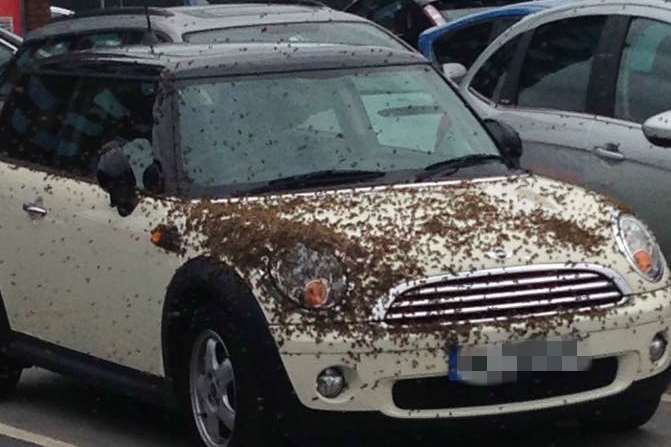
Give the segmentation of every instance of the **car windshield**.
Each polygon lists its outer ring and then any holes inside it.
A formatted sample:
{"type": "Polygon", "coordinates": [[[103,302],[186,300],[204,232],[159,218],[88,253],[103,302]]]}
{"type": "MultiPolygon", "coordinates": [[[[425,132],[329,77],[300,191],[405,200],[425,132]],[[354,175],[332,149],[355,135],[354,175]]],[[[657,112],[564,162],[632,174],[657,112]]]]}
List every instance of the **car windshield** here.
{"type": "Polygon", "coordinates": [[[342,22],[325,22],[323,23],[289,23],[217,29],[189,33],[184,36],[184,40],[191,43],[234,43],[255,42],[324,43],[331,43],[357,45],[367,45],[400,49],[407,48],[389,34],[382,30],[368,23],[342,22]]]}
{"type": "Polygon", "coordinates": [[[496,146],[461,100],[434,70],[426,66],[400,66],[370,69],[342,70],[266,75],[233,79],[223,78],[184,82],[179,90],[180,118],[180,137],[186,174],[195,186],[209,188],[251,185],[299,175],[325,171],[368,171],[387,173],[421,169],[441,161],[476,154],[498,154],[496,146]]]}

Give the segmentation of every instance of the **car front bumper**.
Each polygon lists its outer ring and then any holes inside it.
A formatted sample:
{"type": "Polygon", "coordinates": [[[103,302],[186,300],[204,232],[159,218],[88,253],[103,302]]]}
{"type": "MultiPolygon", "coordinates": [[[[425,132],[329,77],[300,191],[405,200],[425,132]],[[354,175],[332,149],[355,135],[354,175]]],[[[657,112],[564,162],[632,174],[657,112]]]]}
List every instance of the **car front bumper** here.
{"type": "MultiPolygon", "coordinates": [[[[550,337],[567,337],[579,339],[583,349],[595,359],[611,358],[616,364],[614,376],[606,385],[584,391],[528,400],[469,406],[430,408],[399,408],[394,399],[394,385],[400,381],[448,376],[449,370],[444,341],[424,335],[408,336],[402,343],[383,337],[370,344],[357,343],[356,328],[351,328],[352,337],[342,337],[342,331],[324,336],[317,343],[314,337],[303,331],[294,331],[292,336],[283,340],[280,354],[294,391],[305,409],[333,412],[373,412],[397,419],[455,419],[521,413],[576,405],[604,399],[624,392],[634,384],[656,376],[668,369],[671,362],[671,356],[668,351],[656,362],[650,361],[649,348],[655,334],[667,333],[671,324],[671,287],[652,292],[631,296],[627,303],[600,317],[579,316],[571,322],[553,327],[550,337]],[[322,370],[336,366],[345,371],[348,388],[334,400],[325,398],[316,391],[316,378],[322,370]]],[[[480,327],[476,336],[470,335],[458,341],[460,345],[478,345],[483,340],[490,344],[534,338],[532,331],[520,332],[519,324],[504,331],[501,327],[480,327]]]]}

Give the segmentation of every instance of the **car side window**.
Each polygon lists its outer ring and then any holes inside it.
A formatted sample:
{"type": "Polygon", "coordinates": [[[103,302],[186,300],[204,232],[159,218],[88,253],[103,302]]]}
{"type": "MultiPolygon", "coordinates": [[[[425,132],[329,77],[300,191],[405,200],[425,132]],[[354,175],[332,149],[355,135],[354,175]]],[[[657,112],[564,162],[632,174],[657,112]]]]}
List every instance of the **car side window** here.
{"type": "Polygon", "coordinates": [[[104,145],[113,141],[119,141],[130,160],[138,165],[137,179],[144,164],[148,165],[153,159],[151,148],[153,121],[153,105],[156,87],[154,82],[116,79],[111,83],[109,79],[83,78],[61,75],[31,74],[22,78],[4,108],[0,130],[0,141],[7,143],[3,151],[8,157],[61,171],[66,175],[93,177],[100,152],[104,145]]]}
{"type": "Polygon", "coordinates": [[[557,21],[542,26],[536,29],[528,49],[521,73],[517,104],[523,107],[554,109],[567,111],[582,112],[586,110],[587,93],[594,58],[606,20],[606,16],[588,16],[557,21]]]}
{"type": "Polygon", "coordinates": [[[671,26],[666,23],[644,18],[634,18],[631,23],[625,43],[621,59],[618,76],[615,101],[615,117],[634,122],[643,123],[648,118],[671,109],[671,26]]]}
{"type": "Polygon", "coordinates": [[[466,67],[470,67],[478,56],[489,44],[493,26],[493,22],[485,22],[463,28],[453,32],[444,35],[434,43],[434,52],[438,61],[442,64],[451,63],[460,63],[466,67]]]}
{"type": "Polygon", "coordinates": [[[0,43],[0,71],[2,71],[7,63],[9,62],[13,55],[13,51],[9,48],[1,45],[0,43]]]}
{"type": "Polygon", "coordinates": [[[507,80],[511,67],[521,36],[517,36],[506,43],[488,58],[475,75],[470,85],[472,89],[481,95],[495,102],[499,102],[500,93],[507,80]]]}
{"type": "Polygon", "coordinates": [[[509,17],[505,17],[497,19],[494,23],[494,29],[492,34],[490,38],[490,42],[494,40],[501,34],[508,29],[521,20],[525,16],[511,16],[509,17]]]}

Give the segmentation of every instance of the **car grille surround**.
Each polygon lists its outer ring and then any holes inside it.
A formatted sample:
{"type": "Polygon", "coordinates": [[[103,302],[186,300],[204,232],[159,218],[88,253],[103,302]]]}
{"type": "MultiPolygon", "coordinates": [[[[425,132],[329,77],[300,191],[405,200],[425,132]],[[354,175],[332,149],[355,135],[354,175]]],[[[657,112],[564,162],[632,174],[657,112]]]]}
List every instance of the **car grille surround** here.
{"type": "Polygon", "coordinates": [[[625,281],[613,271],[599,266],[586,265],[564,266],[550,265],[546,266],[530,266],[485,270],[467,274],[436,277],[408,283],[397,287],[390,292],[390,302],[384,313],[384,322],[396,325],[479,323],[539,316],[546,316],[569,312],[582,312],[613,307],[623,303],[629,291],[625,281]]]}

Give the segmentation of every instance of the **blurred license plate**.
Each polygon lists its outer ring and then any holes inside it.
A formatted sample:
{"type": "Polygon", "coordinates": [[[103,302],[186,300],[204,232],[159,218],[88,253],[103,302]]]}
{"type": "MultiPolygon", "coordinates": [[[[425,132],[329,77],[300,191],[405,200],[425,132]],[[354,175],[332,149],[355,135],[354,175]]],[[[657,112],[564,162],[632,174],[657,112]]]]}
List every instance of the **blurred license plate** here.
{"type": "Polygon", "coordinates": [[[585,351],[584,345],[572,340],[531,340],[522,342],[475,346],[455,346],[450,349],[449,362],[449,377],[451,381],[479,385],[493,385],[518,381],[520,374],[536,372],[574,372],[588,370],[591,366],[591,359],[585,351]]]}

